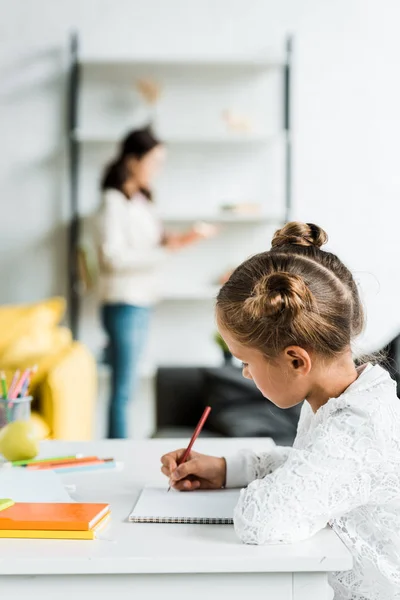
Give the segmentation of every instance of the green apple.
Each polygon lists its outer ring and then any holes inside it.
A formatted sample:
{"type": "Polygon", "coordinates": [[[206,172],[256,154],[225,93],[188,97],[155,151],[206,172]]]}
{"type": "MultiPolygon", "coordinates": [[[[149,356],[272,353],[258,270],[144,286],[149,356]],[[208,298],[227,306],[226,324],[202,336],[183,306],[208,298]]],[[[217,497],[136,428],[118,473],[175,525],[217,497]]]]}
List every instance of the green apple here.
{"type": "Polygon", "coordinates": [[[15,421],[7,425],[0,430],[0,452],[8,461],[26,460],[35,458],[39,452],[39,444],[35,432],[33,424],[28,421],[15,421]]]}

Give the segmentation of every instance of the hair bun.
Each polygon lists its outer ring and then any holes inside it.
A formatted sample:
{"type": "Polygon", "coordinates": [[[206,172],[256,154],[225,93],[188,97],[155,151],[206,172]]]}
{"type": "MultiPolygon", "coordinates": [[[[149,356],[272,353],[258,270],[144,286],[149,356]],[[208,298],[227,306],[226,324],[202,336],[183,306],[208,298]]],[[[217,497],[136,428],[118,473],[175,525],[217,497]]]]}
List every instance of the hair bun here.
{"type": "Polygon", "coordinates": [[[257,319],[265,317],[271,317],[275,318],[282,317],[291,319],[304,310],[310,310],[314,307],[315,301],[312,293],[301,276],[283,271],[264,276],[255,284],[252,294],[245,302],[245,310],[252,318],[257,319]]]}
{"type": "Polygon", "coordinates": [[[272,241],[271,248],[273,249],[288,245],[296,245],[305,247],[313,246],[319,248],[328,241],[328,237],[325,231],[320,227],[312,223],[290,222],[276,232],[272,241]]]}

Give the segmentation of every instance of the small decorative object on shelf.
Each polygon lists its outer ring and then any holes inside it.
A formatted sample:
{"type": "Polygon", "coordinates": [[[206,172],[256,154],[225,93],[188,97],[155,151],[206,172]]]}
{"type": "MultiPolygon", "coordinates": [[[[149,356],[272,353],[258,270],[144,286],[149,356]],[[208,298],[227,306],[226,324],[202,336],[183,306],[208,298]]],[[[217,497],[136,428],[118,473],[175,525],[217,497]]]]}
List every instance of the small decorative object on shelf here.
{"type": "Polygon", "coordinates": [[[244,203],[229,204],[225,204],[221,206],[221,210],[225,212],[230,212],[239,215],[252,215],[261,213],[261,206],[259,203],[251,202],[242,202],[244,203]]]}
{"type": "Polygon", "coordinates": [[[233,356],[228,347],[226,343],[223,339],[219,332],[216,332],[214,336],[215,341],[221,349],[222,350],[224,359],[225,365],[231,365],[233,360],[233,356]]]}
{"type": "Polygon", "coordinates": [[[197,221],[193,227],[193,231],[201,238],[206,238],[204,239],[210,238],[215,236],[219,233],[220,229],[218,226],[202,221],[197,221]]]}
{"type": "Polygon", "coordinates": [[[222,117],[229,131],[239,133],[249,133],[253,131],[253,124],[250,118],[243,114],[239,112],[232,109],[227,109],[222,112],[222,117]]]}
{"type": "Polygon", "coordinates": [[[140,94],[148,104],[153,105],[160,99],[162,91],[162,86],[157,82],[151,79],[139,79],[136,83],[136,88],[140,94]]]}
{"type": "Polygon", "coordinates": [[[151,122],[154,123],[156,119],[157,104],[161,96],[162,91],[162,87],[159,83],[154,80],[150,79],[139,79],[136,83],[136,87],[139,93],[142,97],[149,108],[151,122]]]}

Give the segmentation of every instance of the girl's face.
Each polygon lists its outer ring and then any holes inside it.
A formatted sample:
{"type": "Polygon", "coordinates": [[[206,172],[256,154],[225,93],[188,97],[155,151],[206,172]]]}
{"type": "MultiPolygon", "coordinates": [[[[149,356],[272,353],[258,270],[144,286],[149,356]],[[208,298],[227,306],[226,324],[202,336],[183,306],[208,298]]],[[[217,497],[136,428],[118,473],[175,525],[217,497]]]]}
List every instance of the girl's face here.
{"type": "Polygon", "coordinates": [[[304,349],[296,346],[289,347],[282,351],[280,355],[271,359],[267,358],[257,349],[245,346],[235,340],[231,334],[223,327],[219,326],[219,330],[233,355],[243,363],[243,376],[254,381],[257,387],[263,395],[280,408],[289,408],[298,404],[306,398],[309,392],[310,386],[309,374],[311,369],[311,363],[309,355],[304,349]]]}
{"type": "Polygon", "coordinates": [[[166,154],[165,148],[160,144],[148,152],[140,159],[133,156],[127,158],[128,165],[134,179],[139,187],[144,188],[150,187],[153,180],[161,169],[164,163],[166,154]]]}

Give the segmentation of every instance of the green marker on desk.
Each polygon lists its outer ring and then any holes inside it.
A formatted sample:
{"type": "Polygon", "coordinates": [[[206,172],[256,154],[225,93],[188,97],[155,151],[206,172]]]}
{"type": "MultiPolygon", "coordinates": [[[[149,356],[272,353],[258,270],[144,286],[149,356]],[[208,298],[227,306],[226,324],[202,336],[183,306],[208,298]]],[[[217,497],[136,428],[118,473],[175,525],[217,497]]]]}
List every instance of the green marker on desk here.
{"type": "Polygon", "coordinates": [[[11,464],[13,466],[24,466],[32,464],[51,462],[55,462],[65,460],[71,460],[82,457],[80,456],[82,455],[73,455],[69,456],[51,457],[40,459],[30,459],[26,460],[12,461],[11,464]]]}

